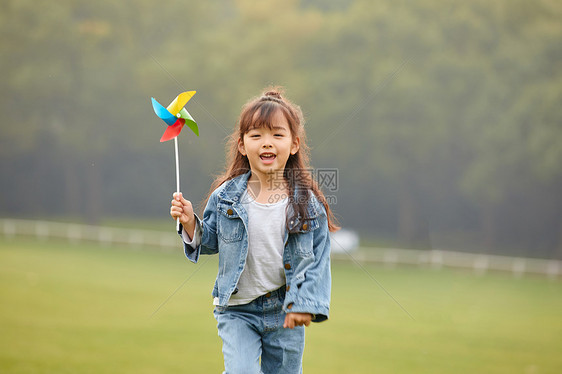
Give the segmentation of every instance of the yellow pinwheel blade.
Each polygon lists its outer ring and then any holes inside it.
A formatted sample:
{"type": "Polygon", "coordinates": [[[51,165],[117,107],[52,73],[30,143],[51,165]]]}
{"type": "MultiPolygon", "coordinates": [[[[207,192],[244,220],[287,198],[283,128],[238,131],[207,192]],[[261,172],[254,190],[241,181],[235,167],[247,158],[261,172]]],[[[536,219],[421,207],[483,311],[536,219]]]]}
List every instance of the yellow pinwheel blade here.
{"type": "Polygon", "coordinates": [[[172,102],[167,108],[167,109],[172,115],[176,116],[196,92],[197,91],[188,91],[186,92],[180,93],[172,102]]]}

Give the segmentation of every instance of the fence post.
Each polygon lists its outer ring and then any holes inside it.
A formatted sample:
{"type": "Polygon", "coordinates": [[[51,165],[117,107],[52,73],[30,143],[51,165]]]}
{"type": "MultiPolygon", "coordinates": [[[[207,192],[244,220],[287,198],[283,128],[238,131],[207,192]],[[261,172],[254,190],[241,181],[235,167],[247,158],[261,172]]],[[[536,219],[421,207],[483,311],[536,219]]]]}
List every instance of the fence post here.
{"type": "Polygon", "coordinates": [[[100,228],[99,232],[98,233],[98,241],[99,241],[104,245],[106,246],[110,244],[112,241],[113,236],[111,231],[109,229],[105,228],[100,228]]]}
{"type": "Polygon", "coordinates": [[[48,225],[43,222],[36,222],[35,227],[35,234],[38,239],[42,240],[46,240],[49,236],[50,232],[48,225]]]}
{"type": "Polygon", "coordinates": [[[388,250],[384,252],[383,261],[385,265],[385,266],[391,268],[395,268],[396,264],[398,261],[398,255],[396,251],[392,250],[388,250]]]}
{"type": "Polygon", "coordinates": [[[13,221],[9,220],[3,220],[3,232],[5,236],[9,238],[13,238],[16,234],[16,226],[13,221]]]}
{"type": "Polygon", "coordinates": [[[555,260],[550,260],[547,265],[547,274],[550,279],[556,279],[558,275],[560,272],[560,262],[555,260]]]}
{"type": "Polygon", "coordinates": [[[526,268],[526,264],[525,260],[518,258],[517,258],[513,260],[512,271],[514,276],[518,278],[520,278],[524,273],[526,268]]]}
{"type": "Polygon", "coordinates": [[[77,243],[82,237],[82,235],[81,230],[79,226],[74,224],[70,224],[67,228],[67,239],[72,243],[77,243]]]}
{"type": "Polygon", "coordinates": [[[489,260],[488,256],[477,256],[474,261],[473,268],[476,274],[481,275],[485,274],[488,268],[489,264],[489,260]]]}
{"type": "Polygon", "coordinates": [[[441,251],[439,250],[432,250],[431,253],[430,258],[430,262],[432,267],[437,269],[441,269],[443,265],[443,255],[441,251]]]}

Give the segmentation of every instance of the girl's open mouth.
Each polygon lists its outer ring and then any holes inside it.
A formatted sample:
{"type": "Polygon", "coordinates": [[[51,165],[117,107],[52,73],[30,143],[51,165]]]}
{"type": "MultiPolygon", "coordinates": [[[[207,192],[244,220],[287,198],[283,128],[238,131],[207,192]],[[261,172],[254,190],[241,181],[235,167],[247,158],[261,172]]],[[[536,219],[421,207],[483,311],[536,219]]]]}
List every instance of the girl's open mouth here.
{"type": "Polygon", "coordinates": [[[275,154],[271,153],[264,153],[260,155],[260,159],[266,163],[266,164],[271,163],[275,160],[276,156],[275,154]]]}

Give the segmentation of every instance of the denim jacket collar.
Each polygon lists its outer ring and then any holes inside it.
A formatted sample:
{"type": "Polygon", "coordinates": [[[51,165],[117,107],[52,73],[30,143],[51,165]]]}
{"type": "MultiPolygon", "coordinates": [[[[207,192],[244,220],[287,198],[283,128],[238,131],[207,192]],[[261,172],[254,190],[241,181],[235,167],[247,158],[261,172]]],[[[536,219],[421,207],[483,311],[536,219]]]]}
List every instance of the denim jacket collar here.
{"type": "MultiPolygon", "coordinates": [[[[288,208],[289,210],[288,215],[289,219],[288,224],[288,228],[290,232],[309,232],[319,227],[316,219],[319,215],[319,203],[315,196],[311,193],[310,200],[308,204],[308,213],[306,219],[304,219],[299,215],[295,217],[293,205],[290,203],[288,208]],[[299,225],[301,229],[296,229],[299,225]],[[307,225],[303,225],[306,221],[307,225]]],[[[237,206],[239,203],[244,192],[247,188],[248,181],[251,175],[251,170],[245,173],[226,181],[218,196],[219,199],[237,206]]],[[[299,198],[299,186],[297,186],[293,194],[291,201],[294,202],[299,198]]]]}
{"type": "Polygon", "coordinates": [[[218,195],[219,199],[232,203],[238,203],[242,195],[247,187],[248,181],[251,175],[251,171],[249,171],[244,174],[238,176],[225,182],[224,186],[218,195]]]}

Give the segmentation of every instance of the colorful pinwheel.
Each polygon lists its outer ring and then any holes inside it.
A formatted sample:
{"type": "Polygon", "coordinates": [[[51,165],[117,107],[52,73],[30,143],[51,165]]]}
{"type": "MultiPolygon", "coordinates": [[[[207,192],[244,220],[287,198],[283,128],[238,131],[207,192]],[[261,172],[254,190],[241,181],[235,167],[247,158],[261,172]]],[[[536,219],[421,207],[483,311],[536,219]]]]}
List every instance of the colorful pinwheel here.
{"type": "MultiPolygon", "coordinates": [[[[179,135],[184,125],[186,125],[199,137],[198,125],[184,107],[186,104],[197,91],[188,91],[179,94],[166,109],[153,98],[152,99],[153,108],[157,116],[163,120],[167,124],[167,128],[160,140],[160,142],[164,142],[168,140],[174,139],[176,171],[176,191],[180,193],[179,160],[179,156],[177,136],[179,135]]],[[[180,223],[178,218],[176,225],[176,231],[179,231],[179,227],[180,223]]]]}
{"type": "Polygon", "coordinates": [[[193,118],[184,107],[186,104],[197,91],[188,91],[179,94],[166,109],[152,97],[152,102],[153,108],[157,116],[163,120],[168,126],[160,140],[162,142],[173,139],[179,135],[184,125],[186,125],[199,137],[199,133],[197,124],[193,118]]]}

